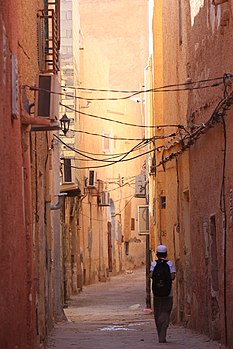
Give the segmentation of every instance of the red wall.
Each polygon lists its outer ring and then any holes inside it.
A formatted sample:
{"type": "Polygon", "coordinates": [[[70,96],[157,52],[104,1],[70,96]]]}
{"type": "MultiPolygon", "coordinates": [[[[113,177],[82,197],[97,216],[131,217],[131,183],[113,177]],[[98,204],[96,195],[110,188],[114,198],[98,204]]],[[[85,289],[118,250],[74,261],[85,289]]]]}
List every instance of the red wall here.
{"type": "Polygon", "coordinates": [[[14,120],[11,116],[11,65],[10,56],[12,51],[17,56],[20,70],[19,47],[21,40],[19,19],[23,18],[20,10],[21,0],[17,1],[0,1],[0,91],[0,126],[1,134],[0,141],[1,157],[0,180],[0,291],[0,347],[5,349],[22,348],[35,348],[35,320],[32,284],[33,277],[32,272],[32,238],[31,219],[30,168],[27,139],[28,135],[21,127],[20,117],[14,120]],[[5,45],[3,41],[5,26],[6,40],[5,45]],[[4,66],[4,51],[7,59],[4,66]]]}
{"type": "MultiPolygon", "coordinates": [[[[224,168],[224,133],[222,120],[207,132],[203,134],[190,151],[190,203],[191,231],[192,261],[192,290],[193,294],[192,305],[192,326],[201,332],[205,332],[214,338],[220,339],[224,343],[226,334],[225,329],[227,323],[228,341],[228,347],[233,349],[233,335],[232,331],[233,315],[232,280],[233,264],[232,205],[232,199],[229,191],[233,189],[233,167],[232,158],[233,152],[232,148],[233,130],[233,106],[231,105],[225,114],[226,132],[226,162],[224,168]],[[214,214],[216,222],[216,248],[214,248],[211,227],[211,218],[214,214]],[[223,179],[225,179],[225,187],[224,194],[226,206],[223,213],[220,207],[220,201],[223,179]],[[224,245],[223,214],[226,214],[227,227],[226,236],[226,249],[224,245]],[[208,226],[208,243],[205,239],[203,225],[206,221],[208,226]],[[224,272],[226,277],[226,288],[224,284],[224,272]],[[218,288],[214,287],[217,278],[218,288]],[[224,258],[226,258],[226,269],[224,265],[224,258]],[[224,306],[224,298],[226,294],[226,303],[224,306]]],[[[194,82],[204,78],[221,76],[225,73],[233,71],[232,58],[233,47],[232,38],[233,23],[229,3],[215,7],[220,15],[221,24],[218,28],[216,16],[213,32],[210,23],[210,12],[207,4],[200,10],[190,31],[189,44],[189,58],[190,75],[194,82]],[[222,19],[229,12],[229,21],[223,24],[222,19]]],[[[190,92],[191,110],[195,111],[202,107],[201,112],[195,112],[192,121],[195,124],[205,123],[211,116],[215,108],[224,94],[224,85],[196,92],[190,92]]],[[[232,92],[231,86],[228,93],[232,92]]]]}

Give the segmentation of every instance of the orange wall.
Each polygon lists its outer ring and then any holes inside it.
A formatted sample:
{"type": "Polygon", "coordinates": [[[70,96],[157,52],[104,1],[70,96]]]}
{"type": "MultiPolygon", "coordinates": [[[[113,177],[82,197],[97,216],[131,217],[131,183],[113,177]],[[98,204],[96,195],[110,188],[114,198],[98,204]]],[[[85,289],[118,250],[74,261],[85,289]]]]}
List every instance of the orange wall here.
{"type": "MultiPolygon", "coordinates": [[[[233,338],[231,332],[233,302],[229,293],[232,288],[232,271],[233,261],[231,252],[233,243],[231,202],[232,198],[232,167],[231,163],[232,149],[231,142],[232,136],[231,105],[225,114],[227,146],[225,150],[226,162],[224,168],[224,134],[223,123],[214,124],[211,129],[203,133],[186,152],[165,164],[164,168],[158,169],[154,197],[158,200],[160,189],[167,197],[167,207],[162,216],[157,214],[157,226],[154,234],[158,234],[162,222],[166,230],[166,242],[173,254],[177,270],[176,295],[175,309],[177,320],[185,323],[197,331],[204,332],[212,338],[219,339],[224,343],[227,329],[229,349],[233,347],[233,338]],[[225,199],[226,206],[222,213],[220,209],[220,197],[225,199]],[[226,217],[226,235],[223,227],[223,217],[226,217]],[[216,232],[213,228],[213,217],[216,221],[216,232]],[[225,187],[221,186],[225,178],[225,187]],[[179,243],[174,246],[174,241],[179,243]]],[[[175,84],[224,76],[224,72],[232,72],[232,1],[216,5],[201,1],[175,2],[171,4],[155,0],[154,23],[154,84],[175,84]],[[182,19],[179,15],[179,2],[181,6],[182,19]],[[182,37],[179,35],[182,28],[182,37]]],[[[223,94],[223,86],[210,86],[205,89],[164,93],[156,95],[154,100],[155,122],[160,121],[165,123],[183,124],[192,134],[198,126],[208,121],[223,94]]],[[[226,92],[233,92],[230,84],[226,92]]],[[[169,151],[165,149],[164,156],[168,155],[169,151]]],[[[162,158],[158,153],[157,161],[162,158]]],[[[174,146],[176,151],[181,146],[174,146]]]]}
{"type": "MultiPolygon", "coordinates": [[[[133,89],[140,90],[144,82],[144,68],[147,63],[147,3],[143,1],[137,1],[133,3],[129,1],[80,1],[80,20],[82,32],[84,37],[83,62],[83,74],[81,74],[81,86],[95,88],[133,89]]],[[[136,210],[138,204],[145,204],[145,199],[133,199],[135,184],[135,176],[141,173],[143,165],[143,157],[136,160],[127,162],[119,162],[114,165],[104,168],[97,168],[97,177],[105,182],[105,186],[109,192],[115,206],[115,230],[112,237],[113,247],[113,257],[114,271],[118,271],[122,268],[130,268],[141,264],[145,259],[145,243],[144,238],[138,236],[137,230],[128,232],[132,216],[135,220],[135,224],[137,228],[137,214],[136,210]],[[125,256],[123,239],[130,243],[130,256],[125,256]],[[127,200],[131,200],[131,215],[125,215],[124,207],[127,203],[127,200]],[[121,226],[122,232],[122,240],[119,232],[121,226]],[[126,185],[121,188],[124,182],[126,185]],[[130,186],[125,183],[130,182],[130,186]]],[[[81,111],[102,116],[107,119],[138,124],[142,123],[141,105],[131,100],[119,100],[115,101],[91,101],[87,109],[81,109],[86,106],[84,102],[80,103],[81,111]]],[[[88,132],[97,133],[109,132],[111,137],[141,138],[145,137],[142,129],[118,124],[107,120],[102,120],[80,115],[81,127],[88,132]]],[[[81,135],[81,148],[96,153],[103,154],[103,139],[89,135],[81,135]]],[[[140,141],[127,141],[111,140],[111,149],[108,155],[127,152],[140,141]]],[[[85,94],[87,98],[124,96],[121,94],[93,92],[85,94]]],[[[107,227],[105,220],[102,228],[106,245],[107,227]]],[[[89,162],[85,162],[85,166],[102,165],[102,163],[89,162]]],[[[99,230],[97,221],[95,231],[99,230]]],[[[93,257],[96,256],[97,251],[93,252],[93,257]]],[[[106,208],[103,216],[106,217],[106,208]]]]}

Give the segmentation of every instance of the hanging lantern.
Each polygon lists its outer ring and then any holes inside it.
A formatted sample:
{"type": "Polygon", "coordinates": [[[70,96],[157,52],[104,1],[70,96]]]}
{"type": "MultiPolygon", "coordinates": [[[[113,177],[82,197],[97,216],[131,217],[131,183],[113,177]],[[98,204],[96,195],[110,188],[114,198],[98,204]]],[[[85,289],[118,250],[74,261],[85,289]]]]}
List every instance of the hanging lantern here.
{"type": "Polygon", "coordinates": [[[66,114],[67,113],[65,113],[60,120],[61,128],[65,136],[66,136],[66,135],[69,130],[70,120],[66,114]]]}

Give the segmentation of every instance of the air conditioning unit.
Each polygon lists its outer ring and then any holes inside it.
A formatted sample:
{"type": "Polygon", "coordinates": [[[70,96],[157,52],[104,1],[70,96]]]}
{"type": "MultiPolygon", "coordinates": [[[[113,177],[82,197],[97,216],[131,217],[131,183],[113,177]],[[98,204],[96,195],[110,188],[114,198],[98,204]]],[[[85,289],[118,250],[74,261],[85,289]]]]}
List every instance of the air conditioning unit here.
{"type": "Polygon", "coordinates": [[[135,197],[140,198],[145,198],[146,196],[146,179],[145,174],[141,174],[137,176],[136,177],[135,193],[135,197]]]}
{"type": "Polygon", "coordinates": [[[89,173],[86,185],[88,187],[96,187],[97,175],[96,171],[92,170],[89,170],[89,173]]]}
{"type": "Polygon", "coordinates": [[[47,118],[53,120],[59,120],[59,114],[60,82],[57,75],[47,74],[39,74],[36,79],[35,100],[35,117],[40,117],[47,118]]]}
{"type": "Polygon", "coordinates": [[[103,191],[99,197],[99,206],[110,206],[110,196],[109,192],[105,191],[103,191]]]}
{"type": "Polygon", "coordinates": [[[149,206],[147,205],[139,205],[138,208],[138,234],[141,235],[148,235],[149,233],[149,206]]]}

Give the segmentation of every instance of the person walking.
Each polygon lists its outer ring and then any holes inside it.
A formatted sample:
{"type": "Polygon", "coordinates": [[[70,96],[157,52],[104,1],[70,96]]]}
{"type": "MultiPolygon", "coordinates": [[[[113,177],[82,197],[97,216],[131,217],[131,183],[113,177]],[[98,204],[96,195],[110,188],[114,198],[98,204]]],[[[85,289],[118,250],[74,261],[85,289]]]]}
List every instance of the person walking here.
{"type": "Polygon", "coordinates": [[[152,288],[154,296],[154,303],[153,301],[154,309],[154,317],[157,331],[158,335],[159,343],[166,343],[166,339],[167,329],[169,325],[170,318],[170,314],[172,309],[173,303],[172,286],[172,282],[175,278],[176,274],[176,271],[172,261],[166,259],[167,257],[167,246],[160,244],[157,248],[156,254],[157,256],[157,260],[155,260],[151,263],[150,272],[150,276],[152,279],[152,288]]]}

